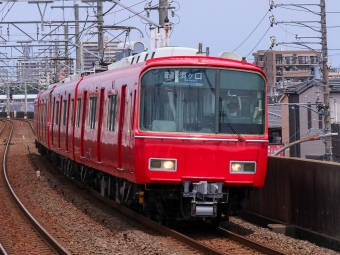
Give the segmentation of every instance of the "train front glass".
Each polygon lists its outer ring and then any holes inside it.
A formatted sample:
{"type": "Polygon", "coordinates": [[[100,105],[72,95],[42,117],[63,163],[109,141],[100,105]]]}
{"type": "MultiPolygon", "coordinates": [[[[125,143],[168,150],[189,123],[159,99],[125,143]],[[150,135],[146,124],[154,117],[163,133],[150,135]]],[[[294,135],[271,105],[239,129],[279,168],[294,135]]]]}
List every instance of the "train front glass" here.
{"type": "Polygon", "coordinates": [[[147,71],[141,78],[140,119],[139,127],[141,131],[168,132],[193,133],[218,134],[236,134],[260,136],[265,134],[265,89],[266,89],[264,77],[257,73],[248,71],[228,69],[190,68],[161,68],[147,71]]]}

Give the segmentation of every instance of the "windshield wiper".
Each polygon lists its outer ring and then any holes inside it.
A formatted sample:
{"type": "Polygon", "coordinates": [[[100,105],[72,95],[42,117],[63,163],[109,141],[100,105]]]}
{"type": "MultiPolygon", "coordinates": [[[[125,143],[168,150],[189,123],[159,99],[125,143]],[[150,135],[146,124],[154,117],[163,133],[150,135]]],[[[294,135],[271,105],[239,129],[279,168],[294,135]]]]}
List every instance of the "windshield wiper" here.
{"type": "Polygon", "coordinates": [[[242,134],[239,134],[231,124],[229,119],[228,116],[225,116],[226,120],[227,120],[227,124],[228,124],[230,128],[234,133],[235,134],[239,137],[239,141],[241,142],[245,141],[244,140],[241,135],[242,134]]]}

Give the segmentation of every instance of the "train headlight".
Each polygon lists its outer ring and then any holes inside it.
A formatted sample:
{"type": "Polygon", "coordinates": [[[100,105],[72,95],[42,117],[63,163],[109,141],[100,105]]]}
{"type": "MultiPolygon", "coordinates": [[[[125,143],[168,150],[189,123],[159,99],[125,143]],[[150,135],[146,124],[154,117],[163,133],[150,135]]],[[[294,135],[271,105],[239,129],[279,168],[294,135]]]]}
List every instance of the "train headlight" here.
{"type": "Polygon", "coordinates": [[[231,168],[233,172],[238,172],[242,170],[242,165],[238,163],[232,163],[231,168]]]}
{"type": "Polygon", "coordinates": [[[174,169],[175,162],[170,160],[165,161],[163,163],[163,167],[166,169],[174,169]]]}
{"type": "Polygon", "coordinates": [[[150,158],[149,161],[149,170],[156,171],[176,171],[177,169],[177,159],[173,159],[157,158],[150,158]]]}
{"type": "Polygon", "coordinates": [[[249,174],[254,174],[256,171],[256,162],[231,162],[230,165],[230,172],[232,173],[249,174]]]}

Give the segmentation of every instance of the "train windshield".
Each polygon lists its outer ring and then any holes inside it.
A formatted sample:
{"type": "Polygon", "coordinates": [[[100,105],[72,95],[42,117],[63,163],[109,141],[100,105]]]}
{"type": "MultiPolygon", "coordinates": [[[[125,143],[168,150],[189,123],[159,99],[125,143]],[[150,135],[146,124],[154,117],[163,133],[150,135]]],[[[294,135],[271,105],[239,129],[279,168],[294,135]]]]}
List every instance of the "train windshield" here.
{"type": "Polygon", "coordinates": [[[163,68],[150,70],[143,75],[141,81],[140,115],[139,126],[141,131],[201,133],[222,134],[238,134],[261,135],[265,133],[265,81],[263,77],[256,73],[245,71],[218,69],[190,68],[163,68]]]}

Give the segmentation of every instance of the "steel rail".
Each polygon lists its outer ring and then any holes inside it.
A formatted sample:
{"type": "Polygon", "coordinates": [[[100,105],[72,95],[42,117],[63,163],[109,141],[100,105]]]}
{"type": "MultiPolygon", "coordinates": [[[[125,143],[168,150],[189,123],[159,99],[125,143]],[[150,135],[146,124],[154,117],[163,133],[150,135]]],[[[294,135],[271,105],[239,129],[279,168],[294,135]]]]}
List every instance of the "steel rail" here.
{"type": "Polygon", "coordinates": [[[231,232],[227,230],[220,228],[217,230],[218,234],[219,234],[226,237],[227,238],[243,245],[250,248],[262,253],[269,255],[286,255],[286,253],[283,253],[274,249],[270,248],[269,247],[250,240],[237,234],[231,232]]]}
{"type": "MultiPolygon", "coordinates": [[[[225,253],[206,246],[205,245],[190,238],[178,232],[161,225],[158,223],[149,219],[138,213],[129,209],[118,203],[106,197],[104,197],[98,192],[87,187],[85,187],[91,194],[100,200],[108,204],[117,210],[137,220],[155,230],[163,234],[171,237],[175,239],[180,242],[184,243],[190,247],[204,254],[210,255],[221,255],[225,253]]],[[[217,233],[231,240],[241,244],[254,250],[270,255],[285,255],[285,254],[265,246],[249,240],[231,232],[220,228],[216,229],[217,233]]],[[[80,187],[84,188],[83,184],[69,177],[67,177],[71,180],[77,183],[80,187]]]]}
{"type": "MultiPolygon", "coordinates": [[[[129,209],[118,203],[108,198],[101,196],[101,194],[87,187],[85,188],[94,196],[100,200],[108,204],[117,210],[130,217],[135,219],[145,225],[163,234],[171,237],[183,243],[184,243],[190,247],[207,255],[221,255],[225,254],[214,249],[207,247],[200,243],[188,237],[166,227],[161,225],[158,223],[149,219],[138,213],[129,209]]],[[[78,185],[83,186],[80,182],[76,181],[78,185]]],[[[70,179],[74,181],[73,179],[69,178],[70,179]]]]}
{"type": "Polygon", "coordinates": [[[7,141],[4,153],[3,160],[3,174],[6,182],[7,188],[11,194],[12,198],[20,211],[35,230],[41,237],[50,247],[53,250],[58,254],[61,255],[71,255],[71,253],[66,249],[43,228],[35,219],[24,206],[16,195],[14,191],[11,186],[7,176],[6,163],[7,154],[8,152],[11,139],[14,128],[14,122],[11,120],[7,120],[8,122],[12,122],[12,126],[9,137],[7,141]]]}
{"type": "Polygon", "coordinates": [[[7,255],[6,251],[5,250],[2,246],[0,242],[0,255],[7,255]]]}

